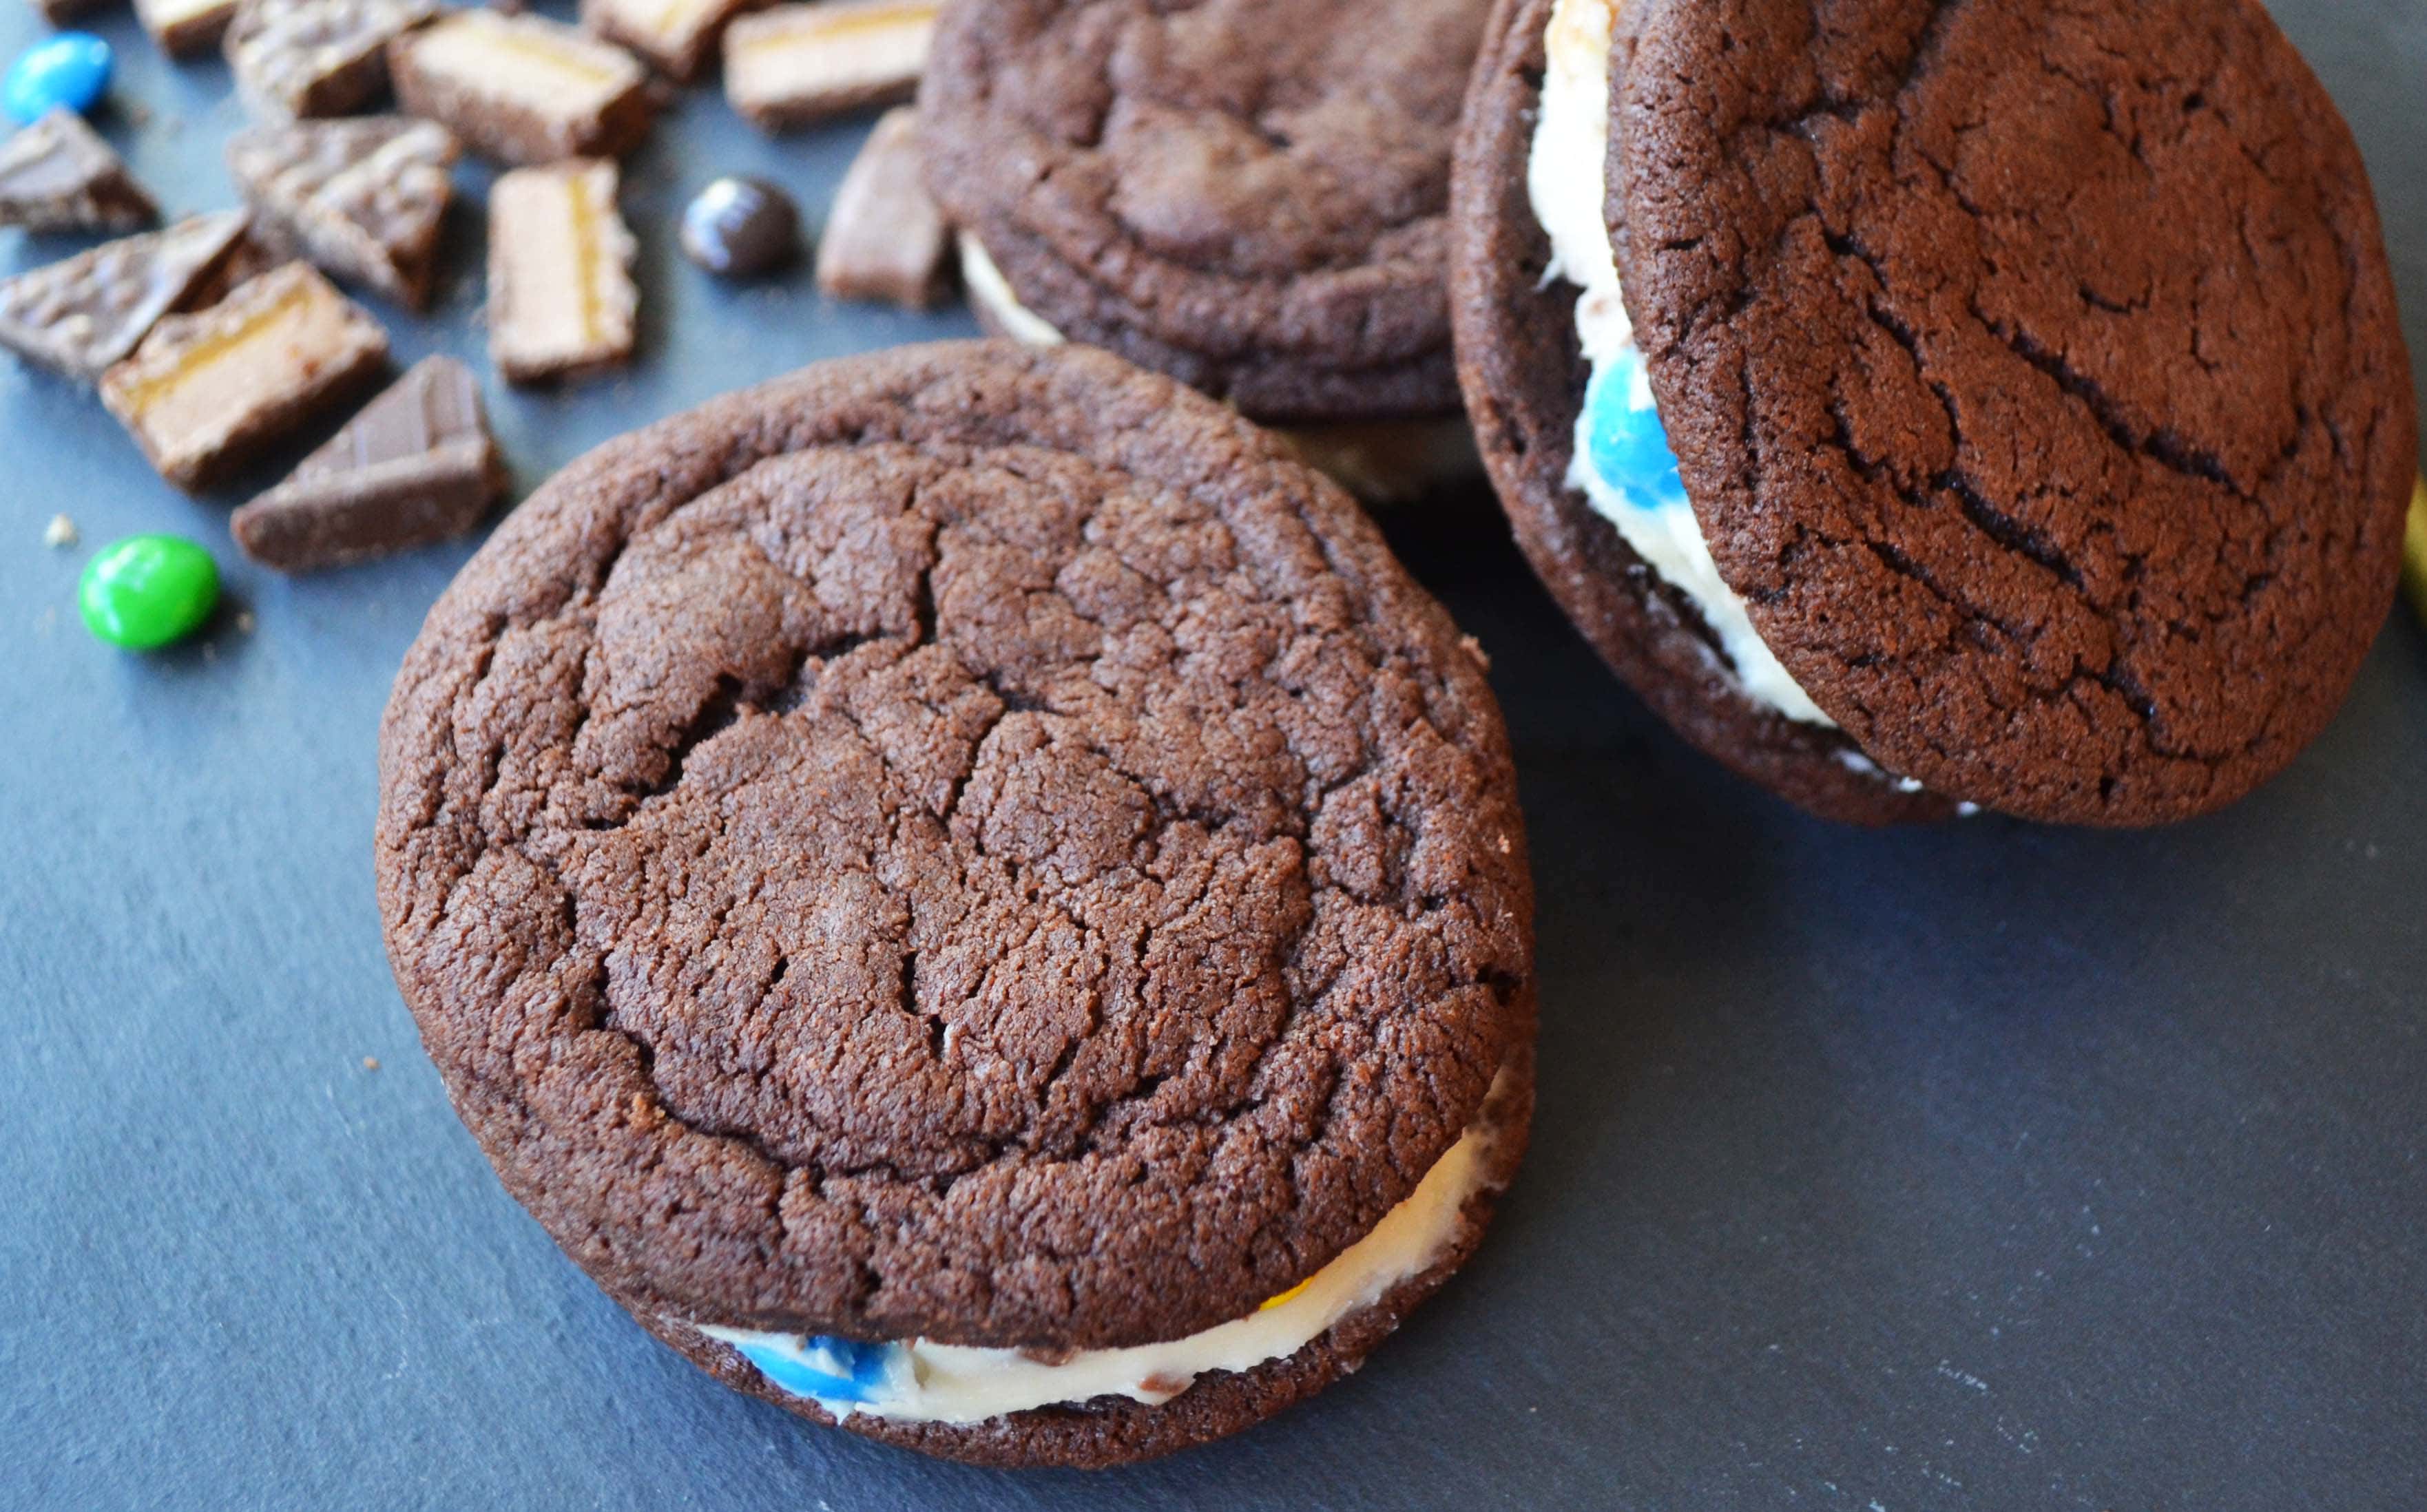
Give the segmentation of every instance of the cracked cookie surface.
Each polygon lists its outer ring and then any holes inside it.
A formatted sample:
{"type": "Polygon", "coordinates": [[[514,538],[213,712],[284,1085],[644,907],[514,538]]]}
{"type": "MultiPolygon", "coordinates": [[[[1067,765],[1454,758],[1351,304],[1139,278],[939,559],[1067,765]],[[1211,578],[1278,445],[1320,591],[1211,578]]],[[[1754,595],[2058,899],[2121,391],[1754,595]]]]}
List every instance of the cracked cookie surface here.
{"type": "Polygon", "coordinates": [[[606,1288],[637,1310],[754,1327],[1002,1345],[1097,1348],[1177,1337],[1251,1311],[1361,1238],[1462,1133],[1532,1032],[1530,887],[1507,740],[1476,656],[1345,496],[1219,406],[1098,352],[962,343],[830,363],[654,427],[577,462],[513,514],[436,606],[399,678],[384,728],[378,872],[392,963],[458,1107],[514,1194],[606,1288]]]}
{"type": "Polygon", "coordinates": [[[1140,0],[969,0],[946,12],[920,96],[931,189],[1000,266],[1024,304],[1072,338],[1105,347],[1230,401],[1254,417],[1281,423],[1387,419],[1455,413],[1458,403],[1443,284],[1449,150],[1489,0],[1408,0],[1385,8],[1329,0],[1205,0],[1181,7],[1140,0]]]}
{"type": "Polygon", "coordinates": [[[1819,10],[1781,0],[1643,0],[1616,51],[1610,215],[1628,300],[1692,497],[1721,572],[1794,678],[1874,757],[1941,793],[2041,820],[2135,824],[2181,818],[2228,804],[2289,762],[2337,709],[2389,605],[2417,440],[2409,376],[2373,201],[2355,146],[2328,97],[2260,8],[2247,0],[2180,0],[2125,8],[2081,0],[1854,0],[1819,10]]]}

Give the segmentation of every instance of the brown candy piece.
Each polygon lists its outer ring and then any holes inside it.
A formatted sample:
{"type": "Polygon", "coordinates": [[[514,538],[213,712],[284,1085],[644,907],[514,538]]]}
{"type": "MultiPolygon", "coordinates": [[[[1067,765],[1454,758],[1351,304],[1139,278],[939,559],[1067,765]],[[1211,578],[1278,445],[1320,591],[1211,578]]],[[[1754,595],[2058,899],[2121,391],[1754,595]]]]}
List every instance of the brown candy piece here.
{"type": "Polygon", "coordinates": [[[138,18],[160,48],[173,57],[189,57],[218,46],[230,26],[237,9],[237,0],[134,0],[138,18]]]}
{"type": "Polygon", "coordinates": [[[636,146],[647,131],[656,107],[645,71],[629,54],[563,24],[539,17],[465,9],[393,41],[388,64],[398,97],[405,111],[447,124],[471,149],[510,164],[542,164],[579,155],[617,156],[636,146]]]}
{"type": "Polygon", "coordinates": [[[675,80],[688,83],[698,77],[732,18],[754,4],[754,0],[581,0],[580,12],[583,24],[596,34],[635,51],[675,80]]]}
{"type": "Polygon", "coordinates": [[[687,204],[681,220],[680,244],[686,255],[697,266],[724,277],[747,278],[774,269],[795,258],[801,245],[798,209],[785,190],[761,179],[730,176],[714,180],[687,204]]]}
{"type": "Polygon", "coordinates": [[[97,231],[123,234],[150,226],[159,219],[156,204],[133,178],[122,158],[75,111],[58,106],[0,144],[0,226],[18,225],[38,233],[97,231]]]}
{"type": "Polygon", "coordinates": [[[184,305],[243,241],[247,217],[240,211],[191,218],[167,229],[109,242],[66,260],[38,268],[0,285],[0,343],[59,372],[90,382],[134,350],[163,317],[184,305]]]}
{"type": "Polygon", "coordinates": [[[259,450],[342,399],[383,366],[388,346],[382,327],[307,264],[289,263],[244,285],[208,311],[162,320],[134,356],[109,369],[100,385],[104,403],[130,431],[162,477],[189,492],[222,477],[259,450]]]}
{"type": "Polygon", "coordinates": [[[387,86],[385,49],[390,41],[438,13],[435,0],[243,0],[225,40],[225,51],[240,94],[252,112],[270,120],[350,115],[372,106],[387,86]]]}
{"type": "Polygon", "coordinates": [[[631,272],[637,244],[615,208],[620,178],[614,163],[603,159],[574,161],[512,171],[497,179],[490,197],[489,288],[490,350],[501,374],[518,383],[576,376],[626,364],[633,352],[638,295],[631,272]]]}
{"type": "Polygon", "coordinates": [[[449,171],[459,153],[454,138],[436,122],[391,116],[261,127],[237,134],[227,145],[228,167],[255,215],[256,230],[340,278],[365,285],[415,309],[426,307],[443,218],[452,191],[449,171]]]}
{"type": "Polygon", "coordinates": [[[383,556],[459,535],[476,527],[504,489],[505,480],[473,373],[452,357],[432,355],[363,409],[336,436],[307,457],[285,481],[234,512],[231,529],[246,555],[281,572],[308,572],[383,556]]]}
{"type": "Polygon", "coordinates": [[[944,286],[950,238],[941,212],[922,184],[917,110],[904,106],[880,119],[837,192],[821,242],[816,275],[820,290],[838,299],[887,301],[911,309],[933,305],[944,286]]]}
{"type": "Polygon", "coordinates": [[[31,0],[34,9],[54,27],[64,26],[75,19],[100,8],[101,0],[31,0]]]}
{"type": "Polygon", "coordinates": [[[814,3],[786,5],[735,20],[725,37],[725,86],[731,106],[759,127],[773,129],[814,122],[853,109],[906,100],[915,90],[925,64],[939,6],[919,0],[818,0],[814,3]]]}

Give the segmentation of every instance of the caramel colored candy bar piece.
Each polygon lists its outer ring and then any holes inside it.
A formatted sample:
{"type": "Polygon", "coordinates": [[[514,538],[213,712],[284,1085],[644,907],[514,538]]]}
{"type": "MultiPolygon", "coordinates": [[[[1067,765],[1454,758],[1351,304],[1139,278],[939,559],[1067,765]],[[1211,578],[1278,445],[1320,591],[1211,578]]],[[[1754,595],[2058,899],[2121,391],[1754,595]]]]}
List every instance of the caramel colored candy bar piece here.
{"type": "Polygon", "coordinates": [[[585,27],[639,54],[674,79],[689,83],[699,75],[730,21],[755,0],[582,0],[580,13],[585,27]]]}
{"type": "Polygon", "coordinates": [[[398,98],[407,112],[439,121],[474,150],[510,164],[539,164],[580,155],[617,156],[639,144],[656,109],[644,68],[631,55],[563,24],[539,17],[464,9],[390,43],[389,65],[398,98]]]}
{"type": "Polygon", "coordinates": [[[906,100],[915,90],[927,56],[939,6],[912,0],[818,0],[814,3],[788,5],[736,20],[725,34],[725,89],[732,107],[757,125],[772,129],[812,122],[860,107],[906,100]]]}
{"type": "Polygon", "coordinates": [[[393,39],[438,13],[435,0],[243,0],[225,40],[225,51],[241,97],[255,114],[269,120],[344,116],[374,105],[388,83],[384,49],[393,39]]]}
{"type": "Polygon", "coordinates": [[[191,218],[167,229],[109,242],[63,261],[41,267],[0,285],[0,343],[37,362],[88,382],[98,381],[106,370],[133,351],[164,316],[186,305],[245,240],[246,215],[239,211],[191,218]]]}
{"type": "Polygon", "coordinates": [[[932,305],[942,288],[949,247],[947,227],[938,207],[923,187],[916,108],[904,106],[887,113],[878,122],[838,189],[821,244],[816,273],[819,289],[839,299],[887,301],[911,309],[932,305]]]}
{"type": "Polygon", "coordinates": [[[287,480],[235,512],[230,528],[247,556],[284,572],[307,572],[366,560],[460,535],[477,526],[504,489],[505,480],[473,374],[453,357],[434,356],[424,360],[357,415],[335,437],[307,457],[287,480]]]}
{"type": "Polygon", "coordinates": [[[135,0],[138,18],[162,50],[174,57],[189,57],[210,50],[220,42],[237,10],[237,0],[135,0]]]}
{"type": "Polygon", "coordinates": [[[626,364],[633,352],[638,296],[631,270],[637,245],[616,210],[619,172],[610,160],[586,160],[515,171],[497,179],[490,197],[489,288],[490,346],[493,359],[508,381],[519,383],[573,376],[626,364]]]}
{"type": "Polygon", "coordinates": [[[444,213],[452,192],[449,170],[459,152],[451,134],[434,122],[397,115],[260,127],[236,135],[225,149],[230,171],[254,213],[256,229],[340,279],[362,285],[418,310],[426,305],[444,213]]]}
{"type": "Polygon", "coordinates": [[[269,444],[306,422],[375,375],[385,360],[388,343],[380,325],[307,265],[293,262],[241,285],[212,310],[163,319],[134,356],[110,369],[101,383],[103,402],[132,433],[161,476],[189,492],[221,477],[269,444]]]}
{"type": "Polygon", "coordinates": [[[130,174],[122,159],[74,111],[59,106],[0,144],[0,226],[17,225],[38,233],[97,231],[122,234],[151,226],[159,219],[155,203],[130,174]]]}

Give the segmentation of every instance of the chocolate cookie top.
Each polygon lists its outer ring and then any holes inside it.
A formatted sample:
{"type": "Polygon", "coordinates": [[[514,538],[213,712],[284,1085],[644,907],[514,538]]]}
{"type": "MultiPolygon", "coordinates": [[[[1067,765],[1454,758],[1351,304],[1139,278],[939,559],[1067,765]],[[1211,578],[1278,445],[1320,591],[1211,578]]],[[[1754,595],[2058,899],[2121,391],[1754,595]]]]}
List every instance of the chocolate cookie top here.
{"type": "Polygon", "coordinates": [[[1211,0],[1182,8],[1143,0],[966,0],[946,11],[921,92],[930,187],[956,221],[985,246],[1024,304],[1073,338],[1110,348],[1273,421],[1395,418],[1454,412],[1458,403],[1443,281],[1449,151],[1488,0],[1408,0],[1386,7],[1344,0],[1211,0]]]}
{"type": "Polygon", "coordinates": [[[2125,823],[2174,819],[2227,804],[2284,766],[2335,712],[2387,608],[2417,439],[2409,374],[2376,214],[2357,151],[2330,100],[2259,7],[2246,0],[2174,0],[2126,7],[2036,0],[1993,5],[1854,0],[1827,11],[1776,0],[1637,0],[1615,57],[1611,215],[1627,297],[1688,487],[1719,568],[1783,663],[1867,752],[1936,791],[2041,820],[2125,823]]]}
{"type": "Polygon", "coordinates": [[[1462,1133],[1530,1024],[1530,891],[1508,751],[1478,659],[1345,496],[1222,407],[1101,353],[966,343],[830,363],[649,429],[578,462],[512,516],[435,608],[399,678],[384,726],[378,873],[393,966],[461,1111],[513,1193],[608,1289],[644,1310],[743,1326],[1003,1345],[1110,1346],[1179,1336],[1250,1311],[1362,1237],[1462,1133]]]}

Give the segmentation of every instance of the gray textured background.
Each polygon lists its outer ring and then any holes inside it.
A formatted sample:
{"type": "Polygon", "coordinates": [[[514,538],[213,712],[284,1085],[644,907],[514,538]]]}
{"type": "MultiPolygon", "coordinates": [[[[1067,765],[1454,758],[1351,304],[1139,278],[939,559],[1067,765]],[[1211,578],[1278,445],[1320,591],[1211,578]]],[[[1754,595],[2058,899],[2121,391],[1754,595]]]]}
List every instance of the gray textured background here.
{"type": "MultiPolygon", "coordinates": [[[[640,1334],[503,1195],[449,1111],[385,970],[368,872],[376,718],[399,655],[466,547],[288,584],[220,553],[255,627],[147,661],[90,642],[73,620],[73,579],[93,545],[137,529],[179,529],[223,547],[226,500],[187,502],[156,480],[91,398],[0,358],[0,1504],[12,1507],[764,1507],[794,1512],[935,1505],[1767,1508],[2414,1508],[2427,1504],[2427,635],[2404,619],[2386,631],[2339,723],[2289,775],[2229,815],[2159,835],[2057,834],[1991,821],[1880,837],[1812,823],[1695,760],[1613,686],[1548,608],[1488,516],[1400,522],[1399,545],[1492,654],[1519,753],[1539,874],[1545,1057],[1535,1155],[1482,1256],[1353,1381],[1248,1438],[1115,1477],[978,1473],[873,1447],[725,1392],[640,1334]],[[39,544],[57,509],[86,532],[74,552],[39,544]]],[[[960,314],[926,319],[827,305],[800,278],[736,295],[678,262],[671,224],[685,191],[719,170],[765,171],[822,208],[860,126],[764,143],[709,95],[693,95],[633,164],[627,207],[644,246],[644,359],[625,382],[550,398],[491,390],[501,437],[526,485],[608,435],[813,357],[969,329],[960,314]]],[[[2417,350],[2427,354],[2427,2],[2289,0],[2277,11],[2347,108],[2378,177],[2417,350]]],[[[237,118],[216,63],[171,69],[118,17],[122,99],[151,111],[109,129],[176,210],[230,203],[217,151],[237,118]]],[[[441,318],[393,322],[403,359],[444,346],[478,360],[478,210],[464,214],[441,318]]],[[[38,34],[14,0],[0,16],[0,56],[38,34]]],[[[0,233],[0,271],[59,254],[0,233]]]]}

